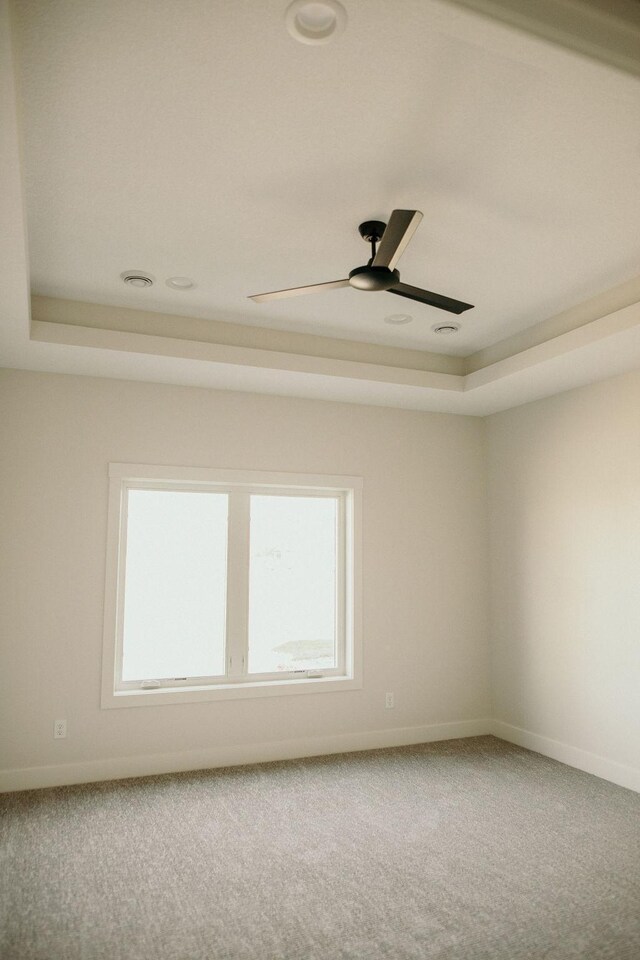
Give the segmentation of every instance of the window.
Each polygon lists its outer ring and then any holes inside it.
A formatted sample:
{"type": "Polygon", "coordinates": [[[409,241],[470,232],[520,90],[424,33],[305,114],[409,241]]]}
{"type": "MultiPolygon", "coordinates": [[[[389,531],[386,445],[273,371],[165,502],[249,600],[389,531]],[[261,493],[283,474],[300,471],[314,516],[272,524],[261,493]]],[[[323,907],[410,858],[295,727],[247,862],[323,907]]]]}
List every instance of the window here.
{"type": "Polygon", "coordinates": [[[361,483],[359,478],[305,476],[111,464],[103,675],[103,707],[344,689],[359,686],[358,602],[358,535],[361,483]]]}

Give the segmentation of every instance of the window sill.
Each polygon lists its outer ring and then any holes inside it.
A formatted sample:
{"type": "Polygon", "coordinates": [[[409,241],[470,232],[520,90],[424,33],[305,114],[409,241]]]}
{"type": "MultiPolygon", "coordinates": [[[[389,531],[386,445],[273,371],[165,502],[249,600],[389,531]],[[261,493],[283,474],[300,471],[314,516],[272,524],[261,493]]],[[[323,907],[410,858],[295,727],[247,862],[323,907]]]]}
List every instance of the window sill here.
{"type": "Polygon", "coordinates": [[[111,690],[103,692],[101,705],[103,709],[146,706],[154,706],[212,701],[256,698],[333,692],[362,689],[362,682],[354,677],[330,677],[291,679],[279,681],[251,681],[234,684],[221,684],[191,687],[124,690],[115,692],[111,690]]]}

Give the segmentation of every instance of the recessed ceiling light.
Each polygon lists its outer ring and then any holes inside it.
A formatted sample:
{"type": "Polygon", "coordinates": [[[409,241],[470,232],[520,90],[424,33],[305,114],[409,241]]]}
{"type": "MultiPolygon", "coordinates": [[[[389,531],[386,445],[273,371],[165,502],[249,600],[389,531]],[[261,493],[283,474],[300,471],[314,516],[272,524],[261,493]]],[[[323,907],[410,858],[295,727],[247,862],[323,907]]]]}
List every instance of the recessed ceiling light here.
{"type": "Polygon", "coordinates": [[[127,284],[134,287],[141,288],[150,287],[153,283],[153,278],[148,274],[143,271],[129,270],[120,275],[123,281],[127,284]]]}
{"type": "Polygon", "coordinates": [[[405,314],[394,314],[388,316],[384,318],[384,322],[389,324],[396,325],[406,324],[412,322],[413,318],[411,315],[405,314]]]}
{"type": "Polygon", "coordinates": [[[325,44],[344,30],[347,22],[347,15],[343,6],[336,0],[320,0],[316,3],[311,0],[294,0],[287,9],[285,15],[285,22],[290,35],[300,42],[308,44],[325,44]]]}
{"type": "Polygon", "coordinates": [[[195,284],[189,277],[177,276],[166,279],[166,284],[171,288],[179,290],[185,290],[193,288],[195,284]]]}
{"type": "Polygon", "coordinates": [[[432,328],[433,332],[442,335],[448,335],[456,333],[460,330],[460,324],[452,321],[447,321],[434,325],[432,328]]]}

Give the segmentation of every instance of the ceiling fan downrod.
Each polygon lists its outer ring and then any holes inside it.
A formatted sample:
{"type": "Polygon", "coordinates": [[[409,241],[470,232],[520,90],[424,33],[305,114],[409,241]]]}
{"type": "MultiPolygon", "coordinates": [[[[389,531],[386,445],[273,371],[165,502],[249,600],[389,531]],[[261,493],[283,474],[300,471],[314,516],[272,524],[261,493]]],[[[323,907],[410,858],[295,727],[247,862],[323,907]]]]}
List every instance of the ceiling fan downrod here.
{"type": "Polygon", "coordinates": [[[369,263],[370,266],[376,255],[378,242],[382,239],[386,225],[383,221],[370,220],[360,224],[358,229],[361,236],[365,241],[371,244],[371,257],[369,263]]]}
{"type": "Polygon", "coordinates": [[[374,262],[377,254],[377,244],[382,238],[386,228],[386,224],[380,221],[364,221],[358,228],[361,236],[366,242],[371,243],[372,255],[367,264],[356,268],[350,271],[348,280],[351,286],[359,290],[372,291],[388,290],[399,282],[401,276],[397,270],[392,270],[385,266],[375,266],[374,262]]]}

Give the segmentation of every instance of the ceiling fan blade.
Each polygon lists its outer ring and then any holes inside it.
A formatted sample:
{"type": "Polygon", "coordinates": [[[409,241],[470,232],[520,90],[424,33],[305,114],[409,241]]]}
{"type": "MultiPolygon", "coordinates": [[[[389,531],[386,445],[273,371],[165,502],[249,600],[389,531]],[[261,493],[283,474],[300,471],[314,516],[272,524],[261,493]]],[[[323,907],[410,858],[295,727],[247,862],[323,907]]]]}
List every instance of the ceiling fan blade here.
{"type": "Polygon", "coordinates": [[[410,210],[394,210],[384,232],[372,264],[375,267],[386,267],[393,270],[397,262],[414,234],[422,219],[423,215],[420,211],[410,210]]]}
{"type": "Polygon", "coordinates": [[[452,299],[448,297],[419,288],[403,283],[399,283],[388,289],[388,292],[395,294],[433,306],[456,314],[460,314],[469,309],[473,308],[473,305],[452,299]]]}
{"type": "Polygon", "coordinates": [[[349,278],[339,280],[276,291],[254,295],[248,297],[256,302],[260,302],[297,296],[337,288],[349,286],[349,278]]]}

